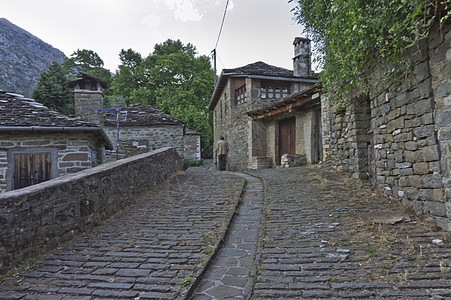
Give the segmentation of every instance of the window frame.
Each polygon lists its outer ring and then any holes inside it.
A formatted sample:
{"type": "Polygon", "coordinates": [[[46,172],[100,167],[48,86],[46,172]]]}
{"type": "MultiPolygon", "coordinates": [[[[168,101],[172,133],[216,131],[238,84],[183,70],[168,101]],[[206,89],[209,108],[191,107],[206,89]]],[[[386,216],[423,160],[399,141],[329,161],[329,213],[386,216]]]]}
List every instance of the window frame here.
{"type": "Polygon", "coordinates": [[[53,148],[47,148],[32,147],[28,148],[13,148],[8,150],[7,154],[8,164],[6,177],[7,179],[7,191],[15,190],[15,180],[14,182],[15,174],[15,155],[19,154],[23,155],[26,154],[30,155],[35,154],[50,153],[50,177],[48,180],[54,179],[54,178],[58,177],[58,163],[57,158],[58,154],[58,150],[53,148]]]}
{"type": "Polygon", "coordinates": [[[261,80],[260,91],[260,99],[275,100],[280,99],[289,96],[291,93],[291,87],[290,83],[279,81],[275,81],[263,80],[262,82],[261,80]]]}
{"type": "Polygon", "coordinates": [[[235,105],[239,105],[247,102],[247,97],[246,82],[245,78],[237,78],[234,83],[235,87],[235,105]]]}

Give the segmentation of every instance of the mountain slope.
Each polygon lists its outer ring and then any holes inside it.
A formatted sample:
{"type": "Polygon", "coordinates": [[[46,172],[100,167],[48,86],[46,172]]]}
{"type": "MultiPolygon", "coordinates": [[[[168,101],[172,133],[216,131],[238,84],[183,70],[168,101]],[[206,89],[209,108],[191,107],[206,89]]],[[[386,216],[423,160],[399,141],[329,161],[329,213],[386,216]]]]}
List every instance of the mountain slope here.
{"type": "Polygon", "coordinates": [[[0,18],[0,89],[20,93],[29,97],[37,82],[41,72],[46,71],[48,66],[53,60],[61,63],[66,56],[64,53],[39,39],[28,32],[13,24],[4,18],[0,18]]]}

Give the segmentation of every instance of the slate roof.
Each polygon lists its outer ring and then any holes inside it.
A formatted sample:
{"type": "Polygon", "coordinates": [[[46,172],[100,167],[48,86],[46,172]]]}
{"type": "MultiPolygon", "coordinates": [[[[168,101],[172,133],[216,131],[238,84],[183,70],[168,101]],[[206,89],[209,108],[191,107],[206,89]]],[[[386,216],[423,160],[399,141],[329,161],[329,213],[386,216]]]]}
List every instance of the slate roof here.
{"type": "MultiPolygon", "coordinates": [[[[166,114],[161,111],[140,103],[135,103],[127,106],[127,114],[126,121],[120,123],[120,126],[138,127],[143,126],[173,125],[180,125],[184,127],[185,123],[178,119],[170,115],[166,114]]],[[[114,121],[108,121],[108,115],[105,116],[106,121],[104,123],[105,126],[116,126],[116,119],[113,117],[114,121]]],[[[123,120],[123,117],[119,118],[123,120]]]]}
{"type": "Polygon", "coordinates": [[[202,133],[198,132],[195,131],[187,128],[185,134],[188,135],[202,135],[202,133]]]}
{"type": "Polygon", "coordinates": [[[0,127],[14,126],[15,127],[98,127],[94,124],[90,123],[73,118],[68,117],[60,113],[56,112],[37,102],[32,99],[26,98],[21,95],[4,91],[0,91],[0,127]]]}
{"type": "Polygon", "coordinates": [[[249,64],[242,67],[230,69],[223,69],[223,70],[219,78],[207,109],[213,110],[219,98],[229,79],[229,78],[240,77],[246,77],[259,76],[260,79],[281,80],[291,81],[304,82],[316,83],[318,78],[317,74],[312,74],[311,76],[303,77],[295,76],[292,70],[287,69],[267,64],[263,62],[259,61],[254,63],[249,64]]]}
{"type": "Polygon", "coordinates": [[[241,67],[232,69],[224,69],[222,74],[229,75],[264,75],[269,76],[286,77],[291,78],[295,77],[292,70],[290,70],[283,68],[270,65],[260,61],[241,67]]]}

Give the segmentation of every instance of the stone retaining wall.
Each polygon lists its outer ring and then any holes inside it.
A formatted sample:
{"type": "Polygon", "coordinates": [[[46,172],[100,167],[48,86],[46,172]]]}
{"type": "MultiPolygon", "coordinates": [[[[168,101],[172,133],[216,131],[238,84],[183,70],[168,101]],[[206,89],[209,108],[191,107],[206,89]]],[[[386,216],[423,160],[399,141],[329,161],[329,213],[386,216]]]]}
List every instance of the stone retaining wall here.
{"type": "MultiPolygon", "coordinates": [[[[369,97],[353,98],[345,111],[330,106],[330,111],[323,109],[323,121],[329,119],[329,125],[322,134],[327,134],[328,150],[332,162],[338,169],[357,179],[370,179],[380,192],[388,196],[399,200],[411,207],[418,213],[430,215],[440,227],[451,230],[451,182],[450,177],[451,143],[451,27],[449,23],[441,28],[434,27],[428,40],[422,41],[407,53],[414,63],[413,71],[405,78],[394,82],[390,82],[369,97]]],[[[375,70],[374,78],[383,70],[375,70]]]]}
{"type": "Polygon", "coordinates": [[[6,271],[12,264],[28,256],[50,250],[93,227],[134,202],[141,195],[151,189],[182,168],[182,161],[178,154],[171,148],[166,148],[135,156],[82,171],[18,190],[0,194],[0,271],[6,271]]]}

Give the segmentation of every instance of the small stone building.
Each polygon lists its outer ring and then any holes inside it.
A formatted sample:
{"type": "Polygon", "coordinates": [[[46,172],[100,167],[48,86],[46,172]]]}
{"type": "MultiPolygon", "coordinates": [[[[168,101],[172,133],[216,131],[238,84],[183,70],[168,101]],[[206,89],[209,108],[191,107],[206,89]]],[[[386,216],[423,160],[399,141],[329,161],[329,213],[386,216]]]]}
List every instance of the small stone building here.
{"type": "Polygon", "coordinates": [[[165,147],[173,147],[182,158],[192,160],[199,160],[201,151],[200,148],[200,134],[189,130],[185,123],[156,109],[154,109],[144,104],[136,103],[130,105],[119,112],[119,127],[116,121],[116,112],[104,115],[99,111],[103,106],[103,89],[107,86],[104,82],[86,74],[80,74],[76,79],[68,82],[67,86],[74,90],[75,108],[75,115],[82,120],[94,123],[102,126],[115,147],[112,152],[107,152],[106,156],[108,161],[120,158],[123,158],[143,153],[165,147]]]}
{"type": "Polygon", "coordinates": [[[229,170],[238,170],[266,168],[281,164],[280,158],[284,154],[305,154],[309,163],[316,162],[321,159],[321,145],[320,141],[321,115],[319,101],[319,94],[314,97],[316,89],[311,87],[317,83],[317,76],[311,72],[310,40],[297,37],[293,43],[294,47],[293,70],[272,66],[262,62],[258,62],[234,69],[223,69],[209,104],[208,108],[213,111],[214,125],[214,140],[218,141],[220,136],[224,136],[229,145],[228,165],[229,170]]]}
{"type": "Polygon", "coordinates": [[[93,167],[104,162],[104,149],[112,149],[112,145],[102,128],[95,124],[70,118],[47,108],[31,99],[27,99],[20,95],[8,92],[0,91],[0,192],[12,190],[35,184],[67,174],[93,167]]]}
{"type": "Polygon", "coordinates": [[[185,136],[186,124],[179,120],[158,110],[152,108],[146,105],[138,103],[134,103],[127,107],[127,116],[124,122],[120,122],[119,129],[117,127],[116,121],[105,119],[104,124],[104,128],[113,143],[117,144],[117,139],[119,136],[119,141],[118,154],[120,158],[132,156],[165,147],[173,147],[179,155],[183,155],[185,150],[185,145],[184,140],[185,136]]]}

